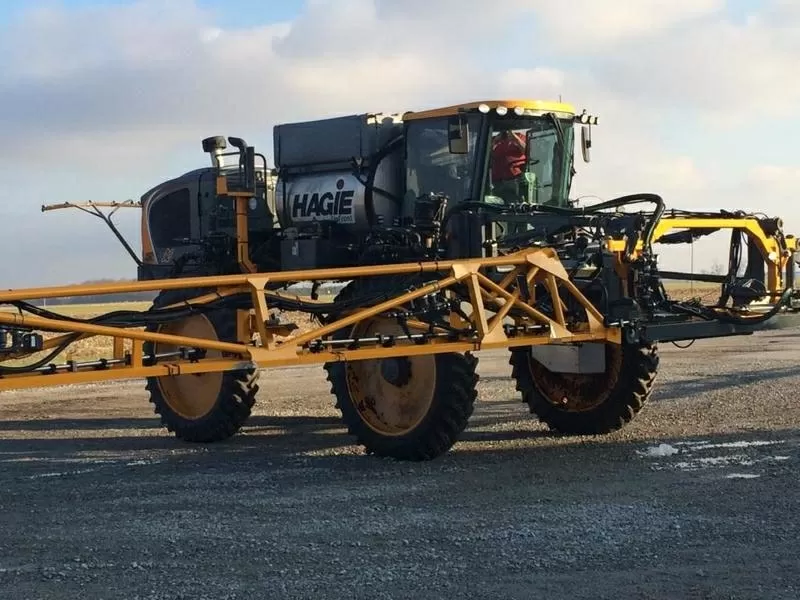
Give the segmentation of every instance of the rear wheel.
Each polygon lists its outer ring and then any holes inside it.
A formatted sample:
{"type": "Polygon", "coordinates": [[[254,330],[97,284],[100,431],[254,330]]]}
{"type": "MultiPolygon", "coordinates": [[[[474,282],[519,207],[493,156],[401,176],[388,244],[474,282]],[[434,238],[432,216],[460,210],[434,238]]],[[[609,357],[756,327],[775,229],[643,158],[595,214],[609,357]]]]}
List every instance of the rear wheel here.
{"type": "Polygon", "coordinates": [[[524,402],[528,404],[530,411],[553,430],[564,434],[579,435],[605,434],[621,429],[639,413],[651,393],[657,373],[659,360],[656,345],[622,344],[606,344],[606,365],[605,372],[594,374],[557,373],[549,370],[533,358],[529,348],[513,349],[511,355],[512,375],[524,402]]]}
{"type": "MultiPolygon", "coordinates": [[[[258,369],[252,368],[247,370],[157,377],[147,378],[146,388],[150,394],[150,400],[163,425],[178,438],[194,442],[211,442],[223,440],[235,434],[250,416],[258,388],[258,369]]],[[[203,314],[198,314],[179,320],[155,327],[148,327],[148,331],[198,338],[232,342],[236,340],[236,315],[234,310],[216,310],[203,314]]],[[[202,294],[201,290],[191,293],[181,290],[162,292],[154,302],[154,307],[162,307],[202,294]]],[[[178,349],[171,345],[147,342],[145,346],[145,354],[174,352],[178,349]]],[[[206,352],[206,358],[222,358],[222,353],[210,350],[206,352]]]]}
{"type": "MultiPolygon", "coordinates": [[[[338,408],[350,434],[371,454],[411,461],[429,460],[447,452],[455,443],[467,424],[474,407],[478,377],[475,371],[478,359],[469,354],[444,353],[414,356],[325,363],[325,367],[338,408]]],[[[341,339],[371,336],[377,333],[403,335],[403,330],[395,321],[382,318],[372,318],[338,334],[341,339]]],[[[383,280],[369,280],[351,285],[341,292],[338,299],[352,298],[356,293],[366,295],[391,290],[390,282],[383,280]]]]}

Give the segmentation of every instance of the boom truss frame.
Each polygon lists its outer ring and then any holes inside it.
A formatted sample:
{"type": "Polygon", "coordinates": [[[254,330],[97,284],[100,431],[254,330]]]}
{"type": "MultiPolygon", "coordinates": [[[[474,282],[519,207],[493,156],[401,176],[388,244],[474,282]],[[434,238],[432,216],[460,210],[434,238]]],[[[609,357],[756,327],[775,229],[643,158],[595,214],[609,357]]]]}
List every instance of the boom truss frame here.
{"type": "MultiPolygon", "coordinates": [[[[548,344],[599,341],[619,344],[622,340],[621,328],[604,324],[604,317],[570,280],[553,249],[544,248],[490,259],[400,264],[378,268],[364,267],[157,280],[116,284],[81,285],[0,292],[0,303],[46,298],[177,289],[210,288],[217,290],[182,303],[197,308],[223,297],[249,293],[253,310],[240,310],[239,340],[235,343],[203,339],[78,321],[0,312],[0,326],[63,333],[45,341],[45,349],[54,348],[71,336],[105,336],[113,338],[113,359],[45,366],[30,372],[1,375],[0,390],[159,376],[167,376],[320,363],[548,344]],[[287,327],[270,325],[267,285],[303,281],[355,280],[364,277],[415,275],[430,276],[425,285],[369,307],[356,309],[334,320],[287,337],[287,327]],[[465,320],[466,311],[451,311],[449,329],[412,319],[407,320],[408,335],[344,340],[330,340],[331,334],[377,317],[392,316],[412,301],[437,292],[446,292],[471,307],[465,320]],[[570,296],[583,309],[582,323],[568,323],[563,302],[557,302],[550,316],[531,306],[531,291],[536,283],[542,283],[554,297],[570,296]],[[158,363],[150,365],[143,351],[145,341],[183,348],[172,356],[156,356],[158,363]],[[508,268],[499,283],[487,276],[486,269],[508,268]],[[219,351],[225,358],[202,358],[203,351],[219,351]],[[467,290],[466,296],[453,290],[459,285],[467,290]],[[131,341],[131,352],[124,352],[125,341],[131,341]]],[[[17,353],[2,360],[23,358],[26,354],[17,353]]]]}

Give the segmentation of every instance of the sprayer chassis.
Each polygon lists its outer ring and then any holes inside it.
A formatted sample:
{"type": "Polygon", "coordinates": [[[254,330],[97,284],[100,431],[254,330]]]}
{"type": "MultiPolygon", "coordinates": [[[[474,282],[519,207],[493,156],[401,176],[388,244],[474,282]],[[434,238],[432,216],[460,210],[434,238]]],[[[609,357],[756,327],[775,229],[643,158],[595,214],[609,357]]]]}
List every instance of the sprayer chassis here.
{"type": "MultiPolygon", "coordinates": [[[[474,351],[509,348],[518,384],[521,354],[538,347],[578,348],[582,342],[598,342],[606,348],[652,348],[658,342],[749,334],[759,329],[799,325],[794,284],[796,238],[766,231],[759,219],[739,216],[735,218],[664,217],[657,224],[652,241],[661,239],[672,230],[734,229],[746,234],[753,252],[765,262],[761,302],[742,307],[704,307],[702,314],[651,311],[636,318],[602,313],[571,278],[554,248],[528,248],[502,257],[361,267],[154,280],[117,284],[85,285],[12,290],[0,293],[0,302],[21,308],[18,314],[0,311],[0,327],[7,332],[56,332],[34,352],[4,352],[1,359],[0,391],[137,378],[166,382],[180,376],[219,373],[252,373],[258,369],[325,363],[330,372],[331,365],[409,357],[442,356],[442,364],[465,377],[450,393],[459,393],[467,386],[474,401],[474,351]],[[175,308],[199,314],[220,301],[236,300],[234,341],[160,332],[152,327],[107,325],[44,312],[23,314],[30,300],[159,290],[184,292],[175,308]],[[382,300],[324,316],[321,324],[301,329],[276,321],[270,313],[277,304],[293,299],[309,313],[316,300],[275,291],[286,283],[335,281],[372,282],[389,278],[417,281],[408,291],[384,294],[382,300]],[[45,365],[21,371],[5,367],[10,359],[23,359],[93,335],[113,338],[113,357],[45,365]],[[352,335],[360,326],[377,322],[402,323],[401,332],[383,334],[379,328],[365,335],[352,335]],[[436,297],[437,320],[424,318],[409,307],[436,297]],[[558,300],[545,309],[537,308],[536,290],[558,300]],[[171,347],[171,352],[145,351],[148,347],[171,347]],[[457,356],[466,356],[466,363],[452,362],[457,356]]],[[[636,290],[642,243],[632,253],[625,239],[608,238],[602,244],[605,278],[615,279],[621,290],[636,290]]],[[[388,433],[372,444],[386,455],[427,459],[447,450],[461,430],[451,432],[446,445],[415,452],[413,440],[399,450],[389,444],[393,438],[388,433]]],[[[647,370],[647,388],[631,392],[638,408],[650,389],[657,363],[647,370]]],[[[472,406],[467,396],[459,427],[465,426],[472,406]]],[[[249,401],[254,401],[255,389],[251,387],[249,401]]]]}

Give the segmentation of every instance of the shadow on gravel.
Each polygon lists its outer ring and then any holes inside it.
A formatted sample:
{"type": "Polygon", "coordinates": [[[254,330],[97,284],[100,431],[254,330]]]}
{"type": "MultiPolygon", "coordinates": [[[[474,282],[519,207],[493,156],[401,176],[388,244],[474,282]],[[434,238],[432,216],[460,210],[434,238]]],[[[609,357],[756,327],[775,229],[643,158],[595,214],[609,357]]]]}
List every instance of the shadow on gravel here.
{"type": "Polygon", "coordinates": [[[705,375],[691,379],[683,380],[670,380],[668,386],[661,386],[657,383],[652,394],[652,402],[684,399],[699,393],[709,392],[768,381],[798,376],[798,367],[791,366],[747,372],[738,371],[711,375],[705,375]]]}
{"type": "MultiPolygon", "coordinates": [[[[55,418],[51,419],[0,420],[0,431],[15,431],[19,430],[38,431],[81,430],[159,429],[163,428],[158,418],[55,418]]],[[[327,425],[334,427],[341,425],[339,419],[332,417],[284,416],[265,416],[259,415],[251,417],[248,421],[247,427],[286,427],[316,425],[316,426],[327,425]]]]}
{"type": "Polygon", "coordinates": [[[155,419],[129,418],[53,418],[51,419],[7,420],[0,421],[0,431],[14,431],[18,430],[41,431],[80,430],[147,429],[160,427],[159,421],[155,419]]]}
{"type": "MultiPolygon", "coordinates": [[[[93,427],[88,427],[80,419],[48,421],[31,421],[3,422],[5,430],[17,429],[31,431],[58,431],[62,437],[31,436],[0,440],[0,470],[5,463],[32,457],[41,460],[49,458],[60,460],[80,457],[89,454],[112,454],[160,456],[168,455],[185,458],[200,457],[226,461],[236,456],[261,460],[266,456],[274,458],[321,454],[333,458],[338,455],[357,456],[361,453],[337,419],[308,417],[255,417],[235,436],[222,442],[207,444],[195,444],[176,439],[167,431],[143,418],[137,426],[142,431],[150,429],[142,435],[102,435],[104,429],[112,430],[118,425],[111,418],[104,428],[101,419],[91,419],[93,427]],[[90,431],[97,431],[100,435],[91,436],[90,431]]],[[[476,416],[461,437],[461,443],[478,444],[512,443],[555,436],[546,430],[503,429],[480,430],[481,427],[502,425],[519,419],[476,416]]]]}
{"type": "Polygon", "coordinates": [[[510,442],[522,440],[530,440],[552,438],[558,437],[558,435],[547,430],[533,430],[524,429],[481,431],[475,431],[468,429],[461,435],[461,442],[479,443],[500,442],[510,442]]]}
{"type": "Polygon", "coordinates": [[[364,455],[345,434],[320,434],[311,427],[306,430],[271,435],[244,433],[222,443],[203,445],[186,444],[169,437],[121,437],[109,438],[0,440],[0,477],[4,480],[53,482],[80,477],[113,488],[121,469],[129,469],[134,481],[155,483],[161,476],[184,478],[216,474],[239,487],[254,477],[278,478],[291,487],[291,479],[297,476],[296,486],[319,485],[322,471],[328,472],[327,482],[352,484],[352,478],[420,475],[443,477],[442,486],[491,488],[497,485],[537,489],[546,482],[585,486],[594,481],[602,489],[613,488],[621,472],[648,477],[659,474],[695,478],[742,469],[768,475],[776,469],[796,470],[800,436],[800,430],[757,430],[744,433],[646,439],[633,439],[560,436],[543,431],[512,430],[483,432],[466,431],[456,446],[446,455],[428,462],[404,462],[364,455]],[[789,457],[785,462],[759,462],[758,455],[779,453],[789,457]],[[679,452],[649,455],[648,451],[666,446],[679,452]]]}
{"type": "MultiPolygon", "coordinates": [[[[0,432],[33,432],[25,435],[18,433],[11,439],[0,439],[0,464],[19,458],[23,460],[25,456],[48,457],[63,459],[88,453],[161,454],[168,452],[183,456],[196,454],[229,455],[255,448],[274,456],[335,449],[352,443],[345,435],[339,419],[331,417],[295,416],[257,416],[252,417],[238,434],[226,441],[209,444],[194,444],[177,439],[159,424],[158,419],[132,418],[112,418],[106,419],[90,418],[18,420],[0,421],[0,432]],[[140,431],[141,435],[117,435],[114,430],[140,431]],[[60,437],[38,436],[35,432],[58,434],[60,437]]],[[[0,438],[8,434],[0,433],[0,438]]]]}
{"type": "MultiPolygon", "coordinates": [[[[636,454],[639,449],[681,439],[654,435],[647,439],[631,437],[624,432],[603,437],[572,437],[554,434],[535,421],[520,401],[481,402],[457,445],[445,456],[429,463],[403,463],[364,456],[335,416],[253,416],[241,432],[229,440],[212,444],[193,444],[176,439],[153,418],[85,418],[0,421],[0,478],[34,478],[47,476],[47,471],[65,471],[64,463],[72,463],[75,470],[108,457],[117,464],[139,461],[161,463],[152,469],[169,469],[175,474],[188,474],[195,468],[205,471],[230,470],[231,474],[301,468],[328,469],[347,472],[388,468],[402,473],[421,469],[432,473],[442,469],[493,468],[510,460],[530,476],[543,468],[548,471],[560,471],[559,479],[570,479],[580,472],[589,477],[585,465],[602,465],[602,470],[618,469],[620,462],[640,461],[636,454]]],[[[780,436],[798,440],[800,433],[792,431],[761,431],[724,435],[708,434],[703,440],[751,440],[780,436]]],[[[699,385],[672,383],[677,390],[669,389],[667,399],[698,392],[699,385]]],[[[720,387],[731,385],[730,378],[721,377],[705,384],[720,387]]],[[[776,369],[765,376],[781,377],[786,369],[776,369]]],[[[683,442],[701,440],[686,437],[683,442]]]]}

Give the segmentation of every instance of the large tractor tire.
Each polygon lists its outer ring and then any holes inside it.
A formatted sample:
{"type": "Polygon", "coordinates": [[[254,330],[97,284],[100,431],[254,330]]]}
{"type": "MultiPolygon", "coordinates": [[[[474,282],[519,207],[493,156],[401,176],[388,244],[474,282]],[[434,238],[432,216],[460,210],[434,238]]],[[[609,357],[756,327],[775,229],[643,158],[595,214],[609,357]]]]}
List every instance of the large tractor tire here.
{"type": "MultiPolygon", "coordinates": [[[[368,454],[408,461],[431,460],[445,453],[455,444],[473,412],[478,378],[476,373],[477,359],[473,354],[443,353],[413,356],[325,363],[325,367],[337,407],[349,432],[368,454]]],[[[403,335],[403,330],[394,320],[375,318],[338,332],[336,337],[350,339],[369,336],[378,333],[403,335]]],[[[351,283],[338,295],[339,300],[392,290],[392,281],[382,278],[351,283]]]]}
{"type": "MultiPolygon", "coordinates": [[[[235,435],[250,416],[258,389],[257,380],[259,372],[255,367],[247,370],[157,377],[148,377],[146,385],[155,413],[159,415],[162,424],[177,437],[186,441],[207,443],[221,441],[235,435]]],[[[236,342],[236,316],[234,310],[217,310],[146,329],[162,333],[231,342],[236,342]]],[[[163,291],[154,301],[154,308],[167,306],[200,295],[202,291],[163,291]]],[[[177,348],[167,345],[147,342],[144,349],[145,354],[173,352],[177,348]]],[[[206,358],[221,358],[223,353],[210,350],[206,352],[206,358]]]]}
{"type": "Polygon", "coordinates": [[[531,412],[552,430],[567,435],[600,435],[619,430],[632,420],[640,411],[651,393],[656,376],[659,362],[656,345],[622,344],[606,344],[606,367],[603,373],[589,374],[558,373],[551,371],[534,359],[528,348],[512,349],[510,361],[517,390],[521,392],[523,402],[527,403],[531,412]]]}

